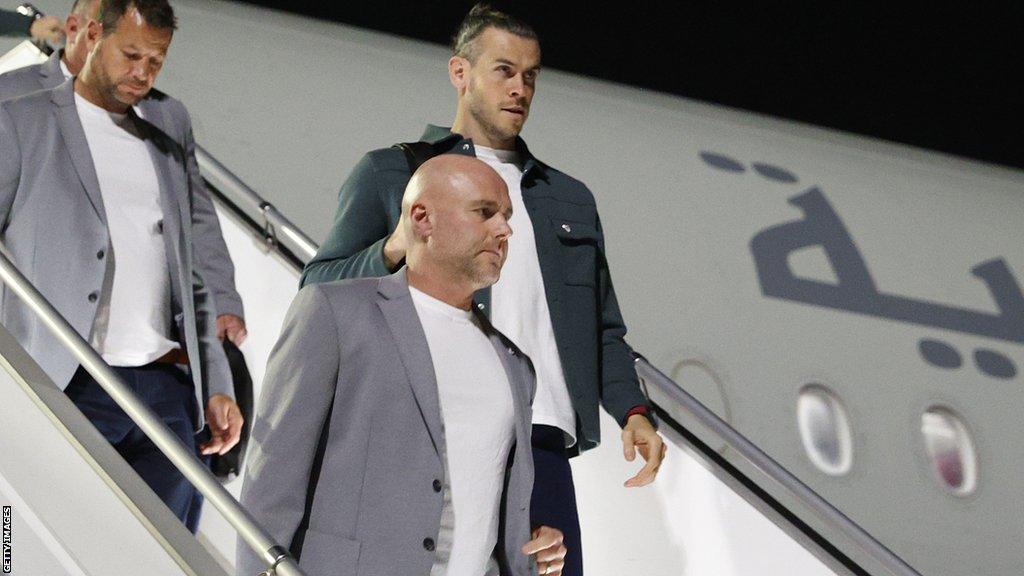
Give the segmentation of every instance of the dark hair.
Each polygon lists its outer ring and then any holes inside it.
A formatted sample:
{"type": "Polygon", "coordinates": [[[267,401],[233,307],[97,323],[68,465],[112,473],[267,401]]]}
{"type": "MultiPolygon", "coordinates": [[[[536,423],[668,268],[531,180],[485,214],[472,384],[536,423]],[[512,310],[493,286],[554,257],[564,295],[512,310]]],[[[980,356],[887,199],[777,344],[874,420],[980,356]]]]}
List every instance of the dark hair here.
{"type": "Polygon", "coordinates": [[[148,25],[154,28],[175,30],[177,26],[176,18],[168,0],[101,0],[98,18],[103,27],[103,35],[107,36],[116,31],[118,23],[130,8],[134,7],[148,25]]]}
{"type": "Polygon", "coordinates": [[[538,36],[534,29],[527,23],[504,12],[495,9],[486,3],[478,3],[468,13],[456,31],[452,39],[452,46],[453,54],[463,57],[473,62],[478,56],[474,40],[488,28],[494,27],[527,39],[531,39],[539,42],[538,36]]]}

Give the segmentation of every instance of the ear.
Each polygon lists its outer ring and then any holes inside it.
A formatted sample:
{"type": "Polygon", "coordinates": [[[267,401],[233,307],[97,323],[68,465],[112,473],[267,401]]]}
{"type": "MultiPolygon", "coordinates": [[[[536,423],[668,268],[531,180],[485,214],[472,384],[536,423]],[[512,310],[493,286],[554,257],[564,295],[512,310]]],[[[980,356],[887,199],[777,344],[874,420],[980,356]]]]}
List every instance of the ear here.
{"type": "Polygon", "coordinates": [[[433,227],[429,213],[426,207],[420,203],[414,203],[410,210],[410,224],[415,237],[427,239],[431,234],[433,227]]]}
{"type": "Polygon", "coordinates": [[[78,32],[80,23],[77,14],[69,14],[66,19],[64,27],[65,31],[65,39],[70,38],[78,32]]]}
{"type": "Polygon", "coordinates": [[[451,57],[448,63],[448,67],[449,77],[452,84],[460,94],[463,92],[468,82],[468,75],[470,64],[467,59],[457,55],[451,57]]]}
{"type": "Polygon", "coordinates": [[[89,20],[87,26],[87,30],[85,38],[87,52],[92,52],[95,46],[101,39],[103,35],[103,27],[102,23],[96,20],[89,20]]]}

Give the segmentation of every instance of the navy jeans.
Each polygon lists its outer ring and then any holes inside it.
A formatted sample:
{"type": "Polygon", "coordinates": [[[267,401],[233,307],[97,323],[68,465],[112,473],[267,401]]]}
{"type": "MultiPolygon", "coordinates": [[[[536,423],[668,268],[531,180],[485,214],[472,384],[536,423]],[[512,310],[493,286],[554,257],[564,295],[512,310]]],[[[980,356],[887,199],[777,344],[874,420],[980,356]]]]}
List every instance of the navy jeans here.
{"type": "Polygon", "coordinates": [[[559,529],[563,532],[567,553],[563,570],[563,576],[582,576],[583,572],[581,537],[574,485],[563,433],[559,428],[543,425],[534,425],[532,429],[532,442],[535,470],[535,478],[531,501],[531,525],[535,527],[543,525],[559,529]]]}
{"type": "MultiPolygon", "coordinates": [[[[198,525],[198,515],[189,522],[189,511],[197,494],[196,490],[142,431],[83,368],[79,367],[65,390],[67,395],[106,439],[183,523],[198,525]]],[[[141,367],[113,367],[115,371],[132,391],[167,425],[189,450],[196,451],[194,431],[197,418],[192,381],[181,369],[169,364],[151,364],[141,367]]]]}

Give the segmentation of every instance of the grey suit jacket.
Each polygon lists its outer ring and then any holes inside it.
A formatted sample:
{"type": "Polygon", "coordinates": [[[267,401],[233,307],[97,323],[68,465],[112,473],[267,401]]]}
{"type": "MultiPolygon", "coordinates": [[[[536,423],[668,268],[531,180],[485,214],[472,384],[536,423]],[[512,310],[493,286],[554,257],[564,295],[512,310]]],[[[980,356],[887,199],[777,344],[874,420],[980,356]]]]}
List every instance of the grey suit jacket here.
{"type": "MultiPolygon", "coordinates": [[[[155,89],[139,105],[142,116],[165,133],[185,150],[188,174],[193,191],[192,234],[197,266],[212,294],[216,312],[220,314],[232,314],[244,318],[243,304],[234,284],[234,267],[225,243],[210,194],[203,181],[195,155],[195,146],[189,114],[181,102],[155,89]]],[[[11,71],[0,76],[0,102],[41,90],[55,88],[65,81],[60,65],[62,50],[54,52],[46,62],[11,71]]]]}
{"type": "MultiPolygon", "coordinates": [[[[445,443],[435,376],[428,345],[411,298],[404,268],[391,276],[312,285],[301,290],[290,308],[280,338],[271,355],[253,427],[241,501],[277,542],[300,555],[300,566],[311,576],[428,576],[436,555],[424,539],[437,540],[443,507],[443,495],[433,487],[445,481],[443,456],[445,443]]],[[[536,569],[519,548],[529,540],[529,504],[533,479],[530,427],[534,376],[531,361],[482,319],[511,383],[515,408],[515,441],[502,502],[503,517],[497,549],[502,575],[526,576],[536,569]]],[[[238,547],[238,575],[256,575],[264,566],[241,540],[238,547]]]]}
{"type": "MultiPolygon", "coordinates": [[[[0,225],[0,236],[16,265],[82,336],[89,339],[103,292],[112,286],[113,262],[104,206],[88,143],[75,106],[73,82],[69,80],[56,88],[0,103],[0,225]]],[[[219,392],[233,397],[229,366],[215,331],[215,318],[208,292],[193,267],[192,226],[195,194],[186,167],[186,151],[160,130],[143,121],[146,139],[159,179],[166,253],[169,267],[174,334],[190,357],[190,367],[200,407],[205,405],[205,397],[219,392]]],[[[0,320],[61,388],[66,387],[79,363],[51,334],[5,285],[0,299],[0,320]]]]}

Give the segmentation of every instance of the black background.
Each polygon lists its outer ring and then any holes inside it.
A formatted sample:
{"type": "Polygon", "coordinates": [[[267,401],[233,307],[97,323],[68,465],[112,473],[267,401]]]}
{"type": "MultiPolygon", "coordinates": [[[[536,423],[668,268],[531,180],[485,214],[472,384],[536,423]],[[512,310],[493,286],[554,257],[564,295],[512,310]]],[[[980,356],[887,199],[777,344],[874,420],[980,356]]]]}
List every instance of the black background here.
{"type": "MultiPolygon", "coordinates": [[[[830,2],[749,6],[724,2],[641,2],[618,4],[549,1],[491,2],[531,23],[541,37],[544,66],[711,102],[1024,169],[1024,146],[1021,142],[1024,73],[1024,3],[989,4],[960,2],[956,5],[911,7],[843,6],[830,2]]],[[[368,3],[250,0],[246,2],[444,44],[473,3],[461,1],[374,0],[368,3]]]]}

